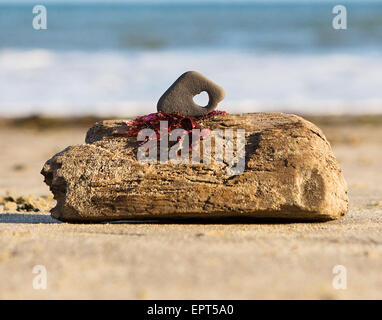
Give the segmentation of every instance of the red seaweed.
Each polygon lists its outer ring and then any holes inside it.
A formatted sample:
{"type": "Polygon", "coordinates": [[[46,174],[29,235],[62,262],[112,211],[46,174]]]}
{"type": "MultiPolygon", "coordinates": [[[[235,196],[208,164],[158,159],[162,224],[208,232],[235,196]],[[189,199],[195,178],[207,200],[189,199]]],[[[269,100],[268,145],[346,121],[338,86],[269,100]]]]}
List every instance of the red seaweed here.
{"type": "MultiPolygon", "coordinates": [[[[217,115],[223,115],[227,113],[224,111],[219,111],[215,110],[205,115],[198,117],[183,116],[179,114],[175,113],[153,113],[143,116],[139,116],[134,120],[126,120],[127,129],[126,134],[129,136],[137,136],[140,131],[145,128],[152,129],[156,134],[160,141],[160,121],[167,121],[168,125],[168,133],[175,129],[184,129],[188,135],[192,135],[192,129],[201,129],[198,122],[207,118],[211,118],[217,115]]],[[[190,139],[190,149],[196,145],[192,143],[192,139],[190,139]]],[[[141,144],[145,143],[149,138],[148,136],[141,144]]],[[[206,138],[202,134],[201,139],[206,138]]],[[[180,136],[178,140],[182,139],[180,136]]]]}

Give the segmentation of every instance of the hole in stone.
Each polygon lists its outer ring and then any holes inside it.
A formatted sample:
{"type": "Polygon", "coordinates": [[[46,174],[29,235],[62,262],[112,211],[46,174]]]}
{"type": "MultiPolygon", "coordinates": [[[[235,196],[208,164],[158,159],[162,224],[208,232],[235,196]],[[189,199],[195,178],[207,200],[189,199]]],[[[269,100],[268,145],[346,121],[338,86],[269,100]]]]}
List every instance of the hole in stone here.
{"type": "Polygon", "coordinates": [[[196,95],[193,97],[193,101],[200,106],[205,107],[208,105],[209,99],[208,93],[206,91],[202,91],[200,94],[196,95]]]}

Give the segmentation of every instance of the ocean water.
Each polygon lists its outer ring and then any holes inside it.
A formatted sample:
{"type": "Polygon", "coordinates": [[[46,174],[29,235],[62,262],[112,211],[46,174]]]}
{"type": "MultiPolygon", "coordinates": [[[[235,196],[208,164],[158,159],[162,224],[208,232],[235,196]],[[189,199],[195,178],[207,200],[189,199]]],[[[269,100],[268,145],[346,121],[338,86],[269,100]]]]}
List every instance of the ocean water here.
{"type": "Polygon", "coordinates": [[[156,112],[156,103],[161,95],[180,74],[188,70],[199,71],[225,88],[227,94],[219,109],[234,112],[280,111],[306,113],[382,113],[382,1],[341,1],[347,8],[348,30],[333,30],[332,25],[334,2],[297,1],[291,2],[215,2],[125,3],[66,3],[45,2],[48,14],[48,30],[35,31],[32,27],[32,10],[34,3],[4,3],[0,1],[0,115],[11,116],[41,113],[52,115],[75,115],[86,114],[131,116],[156,112]]]}

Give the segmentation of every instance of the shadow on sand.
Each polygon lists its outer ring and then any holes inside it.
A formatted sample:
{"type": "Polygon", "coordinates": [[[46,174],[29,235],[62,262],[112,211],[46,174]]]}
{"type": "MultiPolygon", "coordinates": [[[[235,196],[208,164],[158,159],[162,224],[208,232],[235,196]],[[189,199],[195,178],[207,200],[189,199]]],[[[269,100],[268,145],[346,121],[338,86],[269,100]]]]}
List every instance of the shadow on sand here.
{"type": "Polygon", "coordinates": [[[219,218],[199,219],[195,218],[191,219],[171,219],[149,220],[118,220],[114,221],[86,222],[87,221],[79,222],[62,222],[53,218],[47,214],[38,214],[34,213],[29,214],[17,213],[4,213],[0,215],[0,223],[27,224],[57,224],[61,223],[82,224],[173,224],[171,225],[180,224],[188,224],[193,225],[198,224],[202,224],[206,225],[211,224],[217,224],[221,225],[226,224],[281,224],[304,223],[321,223],[326,221],[309,220],[301,221],[302,220],[282,219],[264,219],[244,217],[238,218],[219,218]]]}
{"type": "Polygon", "coordinates": [[[38,214],[32,213],[34,214],[12,213],[2,213],[4,214],[0,214],[0,224],[5,223],[11,223],[18,224],[16,223],[25,224],[54,224],[61,223],[61,222],[57,220],[52,218],[50,215],[44,214],[38,214]]]}

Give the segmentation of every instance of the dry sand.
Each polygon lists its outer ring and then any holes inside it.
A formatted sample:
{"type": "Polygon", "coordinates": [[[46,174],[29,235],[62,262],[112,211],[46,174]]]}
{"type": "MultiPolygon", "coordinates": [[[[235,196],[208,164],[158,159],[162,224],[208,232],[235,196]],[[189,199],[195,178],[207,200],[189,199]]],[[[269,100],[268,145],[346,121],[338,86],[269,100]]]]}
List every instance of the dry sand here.
{"type": "MultiPolygon", "coordinates": [[[[341,220],[322,223],[254,224],[157,224],[122,223],[81,225],[61,223],[51,218],[48,213],[30,213],[10,212],[0,213],[0,298],[55,299],[59,298],[122,299],[265,299],[269,298],[298,299],[382,299],[382,165],[382,122],[326,117],[314,119],[325,132],[342,167],[350,189],[350,213],[341,220]],[[333,276],[332,270],[335,265],[344,265],[347,271],[347,290],[337,290],[332,287],[333,276]],[[47,271],[47,290],[34,290],[31,284],[36,275],[31,272],[35,265],[44,265],[47,271]]],[[[87,128],[75,128],[43,131],[28,129],[22,126],[1,126],[0,131],[0,196],[10,190],[19,195],[50,195],[39,172],[44,162],[54,154],[69,145],[83,143],[87,128]]]]}

